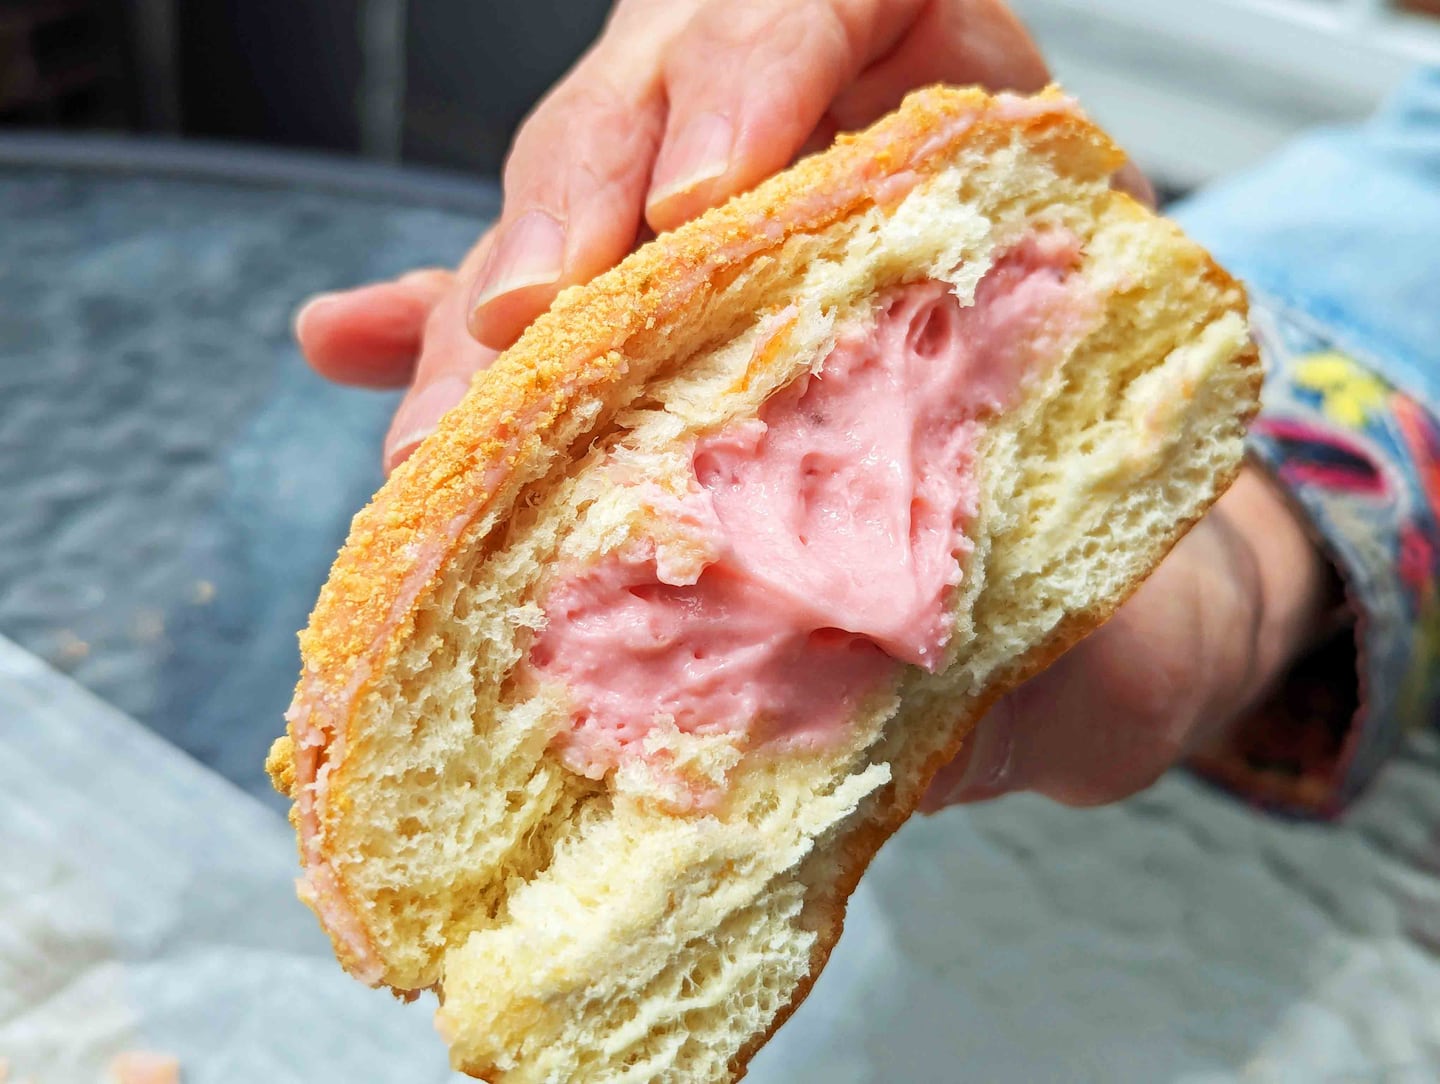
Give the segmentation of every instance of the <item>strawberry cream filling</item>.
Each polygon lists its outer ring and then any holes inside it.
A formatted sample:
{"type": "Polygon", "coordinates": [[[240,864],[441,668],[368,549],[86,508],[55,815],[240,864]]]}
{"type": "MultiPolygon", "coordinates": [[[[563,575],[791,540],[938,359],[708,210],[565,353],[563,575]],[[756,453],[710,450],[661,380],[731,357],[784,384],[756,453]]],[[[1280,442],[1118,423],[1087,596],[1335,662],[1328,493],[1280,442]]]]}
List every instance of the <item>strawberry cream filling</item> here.
{"type": "Polygon", "coordinates": [[[835,742],[860,703],[888,686],[906,663],[934,671],[942,665],[953,622],[946,605],[970,546],[965,530],[978,511],[977,443],[987,419],[1015,404],[1029,377],[1046,368],[1088,329],[1096,305],[1076,272],[1080,246],[1073,234],[1055,230],[1034,233],[999,259],[980,282],[973,305],[961,306],[945,283],[925,282],[897,288],[884,297],[871,324],[843,333],[817,373],[796,380],[768,399],[755,419],[739,422],[695,442],[691,493],[661,510],[679,533],[700,538],[709,563],[690,568],[667,559],[665,544],[631,546],[563,574],[543,598],[548,622],[531,649],[530,664],[543,678],[563,684],[574,707],[569,726],[555,739],[561,756],[575,770],[598,779],[629,756],[651,757],[644,740],[658,727],[739,738],[741,745],[823,746],[835,742]]]}

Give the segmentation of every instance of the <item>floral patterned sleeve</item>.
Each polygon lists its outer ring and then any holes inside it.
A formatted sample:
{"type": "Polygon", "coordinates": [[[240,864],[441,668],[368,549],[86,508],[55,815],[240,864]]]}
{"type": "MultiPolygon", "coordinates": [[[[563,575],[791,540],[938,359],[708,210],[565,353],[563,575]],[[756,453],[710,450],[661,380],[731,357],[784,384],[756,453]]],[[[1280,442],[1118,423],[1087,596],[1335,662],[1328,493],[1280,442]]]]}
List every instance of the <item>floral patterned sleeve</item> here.
{"type": "Polygon", "coordinates": [[[1342,348],[1320,326],[1274,302],[1257,297],[1253,324],[1268,371],[1262,414],[1251,431],[1250,452],[1298,505],[1343,582],[1345,600],[1328,629],[1319,630],[1317,647],[1295,666],[1285,683],[1235,731],[1226,750],[1195,765],[1205,775],[1273,809],[1315,816],[1334,815],[1374,776],[1407,728],[1435,722],[1440,714],[1440,421],[1417,401],[1382,379],[1380,366],[1342,348]]]}

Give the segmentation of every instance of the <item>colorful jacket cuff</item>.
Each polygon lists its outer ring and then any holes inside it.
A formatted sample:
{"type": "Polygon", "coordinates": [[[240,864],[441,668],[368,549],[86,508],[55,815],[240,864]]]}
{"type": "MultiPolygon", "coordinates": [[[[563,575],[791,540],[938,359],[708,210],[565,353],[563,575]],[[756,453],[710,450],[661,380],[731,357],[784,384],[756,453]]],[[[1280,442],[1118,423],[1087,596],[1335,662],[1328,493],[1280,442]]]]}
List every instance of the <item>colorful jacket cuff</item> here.
{"type": "Polygon", "coordinates": [[[1252,429],[1250,451],[1297,503],[1341,578],[1347,603],[1329,636],[1295,666],[1286,683],[1237,729],[1227,751],[1197,764],[1202,773],[1272,809],[1314,816],[1335,815],[1366,786],[1407,729],[1440,719],[1440,420],[1380,376],[1379,367],[1339,347],[1325,330],[1301,314],[1256,297],[1252,324],[1268,370],[1262,413],[1252,429]]]}

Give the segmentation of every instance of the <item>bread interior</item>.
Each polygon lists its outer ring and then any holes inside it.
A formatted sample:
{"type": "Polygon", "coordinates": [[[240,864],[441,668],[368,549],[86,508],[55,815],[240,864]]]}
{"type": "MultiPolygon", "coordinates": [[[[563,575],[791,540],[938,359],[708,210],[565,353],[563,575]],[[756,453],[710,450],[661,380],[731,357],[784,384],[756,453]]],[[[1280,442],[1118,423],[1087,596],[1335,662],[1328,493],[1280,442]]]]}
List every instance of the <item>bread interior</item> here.
{"type": "Polygon", "coordinates": [[[1016,140],[963,154],[891,207],[873,206],[818,233],[795,235],[730,281],[707,314],[707,340],[667,358],[659,373],[616,391],[613,408],[581,423],[572,456],[525,490],[508,522],[444,568],[407,644],[357,706],[344,765],[346,810],[330,823],[329,850],[396,989],[442,988],[440,1023],[458,1067],[513,1082],[724,1081],[811,980],[837,932],[845,896],[879,838],[904,814],[990,694],[1047,651],[1077,615],[1108,613],[1235,472],[1254,375],[1233,360],[1248,348],[1239,292],[1179,233],[1110,190],[1106,173],[1064,174],[1016,140]],[[543,616],[540,601],[551,570],[609,553],[637,531],[654,530],[634,487],[618,484],[607,463],[673,488],[687,477],[692,438],[756,413],[769,394],[820,364],[843,326],[870,316],[882,292],[906,280],[945,279],[964,303],[997,257],[1036,229],[1065,228],[1083,239],[1081,274],[1104,308],[1099,324],[984,433],[980,456],[981,511],[967,531],[974,547],[950,603],[956,619],[949,666],[934,675],[911,667],[859,715],[837,749],[790,755],[673,735],[671,754],[725,782],[728,798],[715,812],[681,811],[667,800],[666,780],[638,768],[591,781],[563,767],[550,742],[569,717],[563,692],[516,679],[543,616]]]}

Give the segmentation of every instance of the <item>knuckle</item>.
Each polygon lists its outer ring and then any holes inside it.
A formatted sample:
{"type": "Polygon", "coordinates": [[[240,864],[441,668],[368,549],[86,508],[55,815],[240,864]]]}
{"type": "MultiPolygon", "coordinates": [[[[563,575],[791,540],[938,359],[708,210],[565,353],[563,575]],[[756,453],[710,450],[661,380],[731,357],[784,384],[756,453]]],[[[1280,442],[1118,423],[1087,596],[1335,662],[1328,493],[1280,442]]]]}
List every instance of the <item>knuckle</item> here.
{"type": "Polygon", "coordinates": [[[747,82],[754,83],[763,79],[765,72],[755,70],[754,61],[791,55],[801,50],[810,52],[837,36],[846,41],[844,22],[838,17],[833,5],[825,0],[800,0],[790,3],[773,0],[736,0],[730,3],[706,5],[691,19],[662,60],[667,85],[707,81],[717,73],[715,64],[696,64],[697,58],[726,56],[725,67],[733,72],[742,72],[747,82]],[[737,54],[749,60],[733,60],[737,54]]]}
{"type": "Polygon", "coordinates": [[[564,202],[573,175],[580,175],[583,192],[607,196],[648,164],[658,144],[657,81],[626,83],[611,66],[586,60],[541,102],[518,130],[504,166],[503,181],[507,204],[522,200],[547,206],[564,202]]]}

